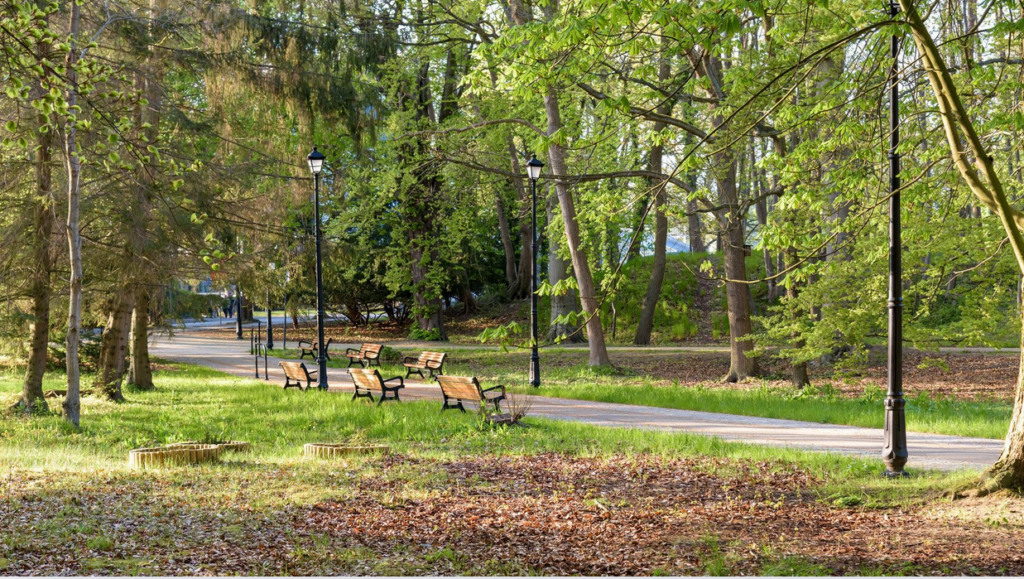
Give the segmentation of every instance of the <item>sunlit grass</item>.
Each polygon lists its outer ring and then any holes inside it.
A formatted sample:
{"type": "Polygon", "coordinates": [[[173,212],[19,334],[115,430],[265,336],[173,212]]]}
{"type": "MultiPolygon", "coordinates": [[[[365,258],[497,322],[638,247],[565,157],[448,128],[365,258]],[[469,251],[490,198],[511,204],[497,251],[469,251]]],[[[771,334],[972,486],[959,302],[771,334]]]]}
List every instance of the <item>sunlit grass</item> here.
{"type": "MultiPolygon", "coordinates": [[[[542,367],[543,386],[532,392],[543,396],[796,420],[811,422],[879,428],[883,426],[884,393],[880,387],[868,388],[860,397],[845,397],[834,390],[827,384],[801,389],[789,386],[753,385],[743,388],[730,388],[709,377],[708,382],[693,386],[658,383],[649,376],[607,368],[592,368],[575,360],[585,361],[585,352],[549,349],[542,367]]],[[[996,439],[1005,437],[1013,406],[1007,402],[963,400],[933,397],[926,393],[908,393],[906,411],[908,430],[919,432],[996,439]]],[[[473,375],[491,383],[527,385],[525,353],[508,353],[491,350],[461,350],[450,350],[446,373],[460,375],[473,375]]],[[[400,363],[385,363],[380,371],[386,377],[406,374],[400,363]]],[[[349,364],[340,351],[328,366],[342,369],[349,364]]],[[[299,352],[277,350],[274,355],[297,358],[299,352]]]]}

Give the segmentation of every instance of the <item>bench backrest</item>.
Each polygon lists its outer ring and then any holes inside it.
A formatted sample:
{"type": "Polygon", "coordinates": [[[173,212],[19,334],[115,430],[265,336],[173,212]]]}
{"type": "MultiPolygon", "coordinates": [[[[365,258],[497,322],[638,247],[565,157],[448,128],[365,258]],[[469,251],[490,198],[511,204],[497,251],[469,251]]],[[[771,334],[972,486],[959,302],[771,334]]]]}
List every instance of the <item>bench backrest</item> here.
{"type": "Polygon", "coordinates": [[[382,391],[382,378],[376,369],[350,368],[348,371],[355,385],[360,388],[372,390],[382,391]]]}
{"type": "Polygon", "coordinates": [[[438,375],[436,378],[443,392],[447,397],[462,400],[482,400],[481,389],[478,380],[474,377],[466,377],[438,375]]]}
{"type": "Polygon", "coordinates": [[[424,351],[418,356],[418,362],[429,368],[439,368],[443,363],[446,357],[446,353],[424,351]]]}
{"type": "Polygon", "coordinates": [[[361,347],[360,352],[360,356],[366,358],[374,358],[378,356],[383,348],[383,344],[364,343],[361,347]]]}
{"type": "Polygon", "coordinates": [[[288,377],[295,380],[308,380],[309,378],[308,370],[305,368],[304,363],[300,362],[281,361],[280,365],[288,377]]]}

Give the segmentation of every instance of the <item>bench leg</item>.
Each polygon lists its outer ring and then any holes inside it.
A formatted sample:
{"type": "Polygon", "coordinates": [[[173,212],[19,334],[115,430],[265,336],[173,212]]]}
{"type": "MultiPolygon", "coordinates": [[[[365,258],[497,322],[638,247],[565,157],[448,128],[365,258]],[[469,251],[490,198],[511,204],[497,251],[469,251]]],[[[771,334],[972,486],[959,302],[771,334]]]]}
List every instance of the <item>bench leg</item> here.
{"type": "Polygon", "coordinates": [[[353,395],[352,399],[353,401],[361,397],[365,397],[369,398],[372,403],[375,399],[370,391],[360,392],[357,388],[353,395]]]}
{"type": "Polygon", "coordinates": [[[442,407],[442,411],[450,409],[458,409],[465,413],[466,411],[460,399],[457,404],[451,404],[448,397],[445,397],[443,406],[442,407]]]}
{"type": "Polygon", "coordinates": [[[349,357],[350,362],[347,368],[351,368],[357,360],[354,358],[349,357]]]}
{"type": "Polygon", "coordinates": [[[381,398],[378,404],[379,406],[383,401],[388,400],[400,401],[398,388],[391,389],[385,388],[382,392],[381,398]],[[388,392],[392,393],[390,397],[388,397],[388,392]]]}

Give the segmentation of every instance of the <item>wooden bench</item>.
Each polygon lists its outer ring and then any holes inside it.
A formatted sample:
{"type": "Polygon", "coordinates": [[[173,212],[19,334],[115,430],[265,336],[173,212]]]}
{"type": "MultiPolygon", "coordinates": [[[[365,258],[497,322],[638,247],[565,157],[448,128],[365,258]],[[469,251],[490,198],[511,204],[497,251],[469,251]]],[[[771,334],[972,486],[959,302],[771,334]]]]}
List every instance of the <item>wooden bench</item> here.
{"type": "Polygon", "coordinates": [[[375,361],[377,366],[380,366],[380,355],[383,348],[383,344],[363,343],[359,349],[350,348],[346,349],[345,355],[350,359],[349,369],[357,362],[363,367],[371,366],[375,361]]]}
{"type": "Polygon", "coordinates": [[[368,397],[373,402],[373,391],[379,392],[381,398],[376,402],[379,406],[384,400],[400,400],[398,391],[404,387],[404,378],[400,376],[384,380],[377,369],[351,368],[347,370],[352,378],[355,390],[352,400],[361,397],[368,397]],[[398,385],[389,386],[388,382],[398,381],[398,385]],[[390,391],[393,396],[388,397],[390,391]]]}
{"type": "Polygon", "coordinates": [[[484,390],[476,377],[465,377],[438,375],[436,378],[441,388],[444,399],[442,410],[457,408],[465,412],[462,401],[478,401],[483,408],[488,402],[493,403],[497,412],[501,413],[500,402],[506,398],[505,386],[500,385],[484,390]],[[452,404],[453,399],[457,404],[452,404]]]}
{"type": "MultiPolygon", "coordinates": [[[[299,340],[298,344],[300,351],[300,359],[304,358],[308,354],[312,360],[317,360],[319,343],[299,340]]],[[[331,360],[329,348],[333,341],[333,338],[329,338],[326,343],[326,347],[324,352],[326,360],[331,360]]]]}
{"type": "Polygon", "coordinates": [[[446,358],[446,353],[434,352],[423,352],[417,357],[404,357],[403,364],[407,369],[406,379],[413,371],[417,371],[421,378],[425,378],[422,370],[428,370],[431,378],[435,378],[438,375],[443,374],[443,365],[446,358]]]}
{"type": "Polygon", "coordinates": [[[284,371],[286,378],[284,389],[294,386],[302,390],[307,390],[312,387],[312,383],[316,378],[317,370],[311,372],[306,368],[303,362],[280,361],[279,365],[284,371]],[[301,386],[303,381],[306,383],[305,387],[301,386]]]}

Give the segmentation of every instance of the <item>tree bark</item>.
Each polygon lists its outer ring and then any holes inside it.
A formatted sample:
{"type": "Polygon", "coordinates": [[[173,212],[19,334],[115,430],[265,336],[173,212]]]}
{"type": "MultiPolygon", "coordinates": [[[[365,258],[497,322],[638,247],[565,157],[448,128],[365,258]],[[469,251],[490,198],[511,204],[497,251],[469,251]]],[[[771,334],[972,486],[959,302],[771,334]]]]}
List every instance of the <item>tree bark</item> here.
{"type": "MultiPolygon", "coordinates": [[[[721,149],[712,155],[714,175],[719,195],[719,204],[726,210],[718,216],[723,230],[719,232],[719,248],[722,252],[726,277],[727,308],[730,325],[730,369],[725,381],[735,382],[758,373],[756,360],[748,354],[755,348],[751,337],[751,303],[745,264],[745,240],[743,224],[745,217],[737,189],[737,163],[734,152],[727,149],[721,149]]],[[[707,81],[707,96],[724,102],[726,96],[722,89],[722,61],[709,53],[694,51],[688,56],[697,76],[707,81]]],[[[726,121],[718,104],[709,104],[713,127],[717,130],[726,121]]]]}
{"type": "Polygon", "coordinates": [[[510,228],[500,189],[496,188],[495,193],[495,208],[498,220],[499,232],[504,252],[506,281],[509,295],[517,293],[518,285],[518,280],[514,247],[511,236],[510,228]]]}
{"type": "MultiPolygon", "coordinates": [[[[68,205],[67,232],[70,272],[68,321],[66,338],[67,392],[63,406],[63,418],[76,427],[80,425],[80,370],[78,357],[81,323],[82,293],[82,276],[81,237],[79,228],[80,210],[80,162],[78,154],[74,113],[69,113],[65,135],[65,154],[68,178],[68,205]]],[[[70,7],[69,42],[70,48],[67,54],[68,111],[75,111],[78,99],[78,81],[76,67],[78,56],[78,39],[80,24],[80,8],[77,2],[71,2],[70,7]]]]}
{"type": "MultiPolygon", "coordinates": [[[[578,285],[583,309],[587,316],[586,328],[589,347],[589,365],[594,366],[611,365],[606,346],[599,314],[595,288],[587,255],[582,245],[573,197],[564,179],[568,174],[562,147],[552,140],[547,148],[552,174],[556,179],[555,187],[565,228],[566,239],[578,285]]],[[[547,135],[552,135],[562,128],[558,97],[554,88],[549,88],[544,98],[545,109],[547,116],[547,135]]]]}
{"type": "MultiPolygon", "coordinates": [[[[53,131],[41,129],[47,125],[45,116],[37,115],[37,150],[35,162],[36,183],[32,238],[32,268],[29,292],[32,303],[32,319],[29,357],[23,384],[22,396],[19,404],[26,412],[48,409],[43,393],[42,381],[46,369],[50,332],[51,264],[50,243],[52,233],[53,211],[51,200],[52,177],[51,172],[53,131]]],[[[39,43],[38,52],[42,58],[49,52],[49,43],[39,43]]]]}
{"type": "MultiPolygon", "coordinates": [[[[666,181],[650,179],[649,185],[654,193],[655,225],[654,252],[651,275],[643,302],[637,329],[634,339],[635,345],[646,345],[650,344],[657,304],[661,293],[667,261],[667,218],[664,207],[666,199],[666,181]]],[[[654,173],[661,173],[663,161],[663,146],[660,141],[651,150],[649,157],[650,170],[654,173]]],[[[659,68],[659,80],[665,82],[670,78],[671,72],[670,64],[664,58],[659,68]]],[[[672,114],[671,100],[666,99],[657,112],[667,116],[672,114]]],[[[656,134],[665,129],[667,125],[661,122],[656,122],[652,129],[656,134]]]]}
{"type": "Polygon", "coordinates": [[[109,306],[107,323],[102,336],[100,351],[100,356],[95,383],[95,387],[113,402],[121,402],[125,400],[121,389],[124,368],[123,359],[124,351],[122,345],[126,343],[123,337],[124,327],[126,319],[130,319],[130,313],[132,308],[131,299],[118,295],[112,298],[109,306]]]}
{"type": "MultiPolygon", "coordinates": [[[[791,362],[791,383],[798,388],[802,388],[810,384],[807,368],[807,362],[791,362]]],[[[799,318],[800,314],[795,302],[798,296],[798,284],[794,282],[788,283],[787,294],[789,305],[791,318],[795,320],[799,318]]],[[[806,344],[803,340],[799,338],[799,333],[794,333],[794,339],[793,346],[797,348],[801,348],[806,344]]],[[[793,262],[797,261],[796,249],[789,249],[789,259],[793,262]]]]}
{"type": "MultiPolygon", "coordinates": [[[[527,212],[531,202],[531,198],[526,189],[521,179],[512,179],[512,183],[517,194],[519,211],[518,219],[521,250],[516,277],[517,282],[514,286],[510,286],[509,299],[527,298],[531,289],[530,281],[532,274],[532,264],[531,259],[533,248],[533,235],[530,221],[527,217],[527,212]]],[[[513,139],[510,135],[507,142],[512,172],[519,175],[522,170],[518,153],[515,147],[513,139]]]]}
{"type": "MultiPolygon", "coordinates": [[[[573,289],[569,289],[563,294],[550,296],[550,323],[547,335],[547,340],[553,342],[559,339],[571,343],[580,343],[586,340],[575,324],[556,322],[558,318],[578,311],[577,292],[573,289]]],[[[548,260],[548,283],[553,286],[567,278],[569,271],[569,263],[558,254],[558,241],[552,237],[549,241],[548,260]]],[[[547,223],[551,224],[555,217],[554,209],[557,204],[557,198],[552,193],[549,197],[546,209],[547,223]]]]}
{"type": "Polygon", "coordinates": [[[687,203],[687,224],[689,244],[691,253],[703,253],[708,250],[704,242],[703,233],[701,226],[700,215],[698,212],[697,200],[689,200],[687,203]]]}
{"type": "Polygon", "coordinates": [[[128,382],[140,390],[151,390],[156,389],[153,381],[148,349],[148,341],[150,294],[149,288],[140,286],[136,291],[131,323],[131,333],[130,364],[128,382]]]}
{"type": "MultiPolygon", "coordinates": [[[[988,153],[971,120],[930,31],[920,16],[912,0],[900,0],[900,5],[910,25],[910,29],[935,96],[952,160],[966,183],[978,199],[998,216],[1007,236],[1020,272],[1024,273],[1024,240],[1019,225],[1020,213],[1011,206],[995,168],[993,157],[988,153]],[[974,168],[968,163],[968,159],[974,159],[974,168]]],[[[982,491],[986,493],[1001,488],[1019,488],[1024,486],[1024,347],[1022,347],[1019,371],[1011,420],[1000,459],[982,476],[982,491]]],[[[1019,321],[1024,329],[1024,316],[1019,321]]],[[[1022,346],[1024,345],[1024,331],[1022,332],[1022,346]]]]}

